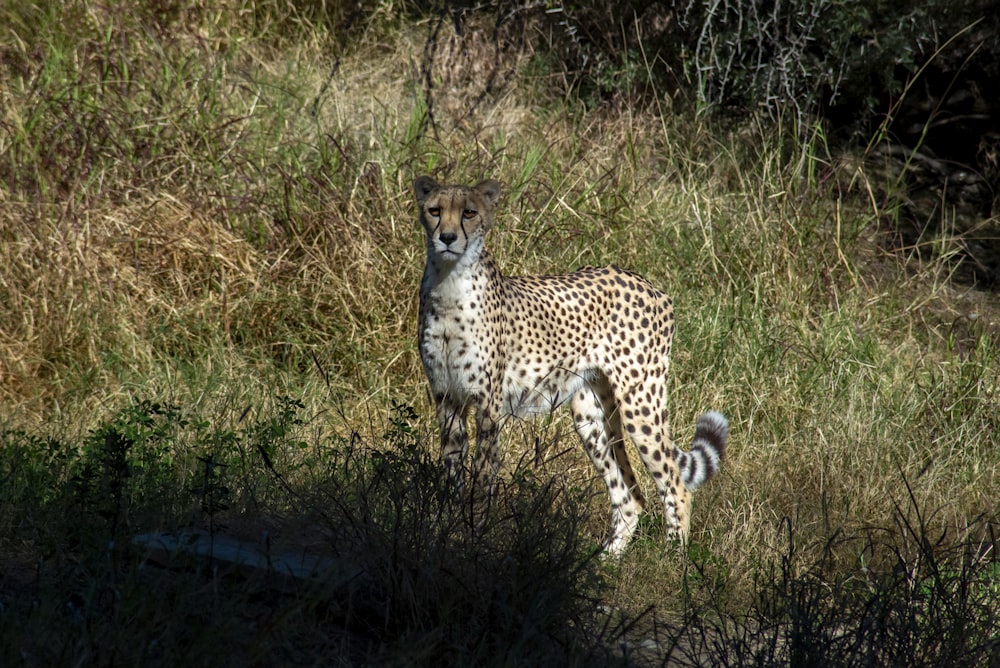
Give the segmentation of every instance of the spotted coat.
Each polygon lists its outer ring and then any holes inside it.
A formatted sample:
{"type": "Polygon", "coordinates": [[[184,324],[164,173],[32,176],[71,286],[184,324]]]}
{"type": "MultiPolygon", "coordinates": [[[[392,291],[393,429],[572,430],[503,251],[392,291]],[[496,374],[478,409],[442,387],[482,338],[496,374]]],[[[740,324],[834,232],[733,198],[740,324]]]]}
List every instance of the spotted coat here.
{"type": "Polygon", "coordinates": [[[715,411],[699,417],[692,446],[687,452],[675,448],[669,438],[667,379],[674,318],[672,301],[639,275],[614,266],[582,268],[568,275],[506,277],[484,247],[485,235],[494,222],[501,187],[493,180],[474,186],[441,186],[427,176],[416,179],[414,188],[427,243],[427,261],[420,289],[419,350],[435,403],[441,433],[442,457],[449,474],[461,485],[468,442],[465,420],[470,409],[475,408],[477,450],[471,470],[477,485],[490,490],[499,468],[498,429],[506,417],[545,414],[568,402],[585,449],[605,481],[611,498],[612,525],[606,547],[610,553],[620,553],[629,541],[645,504],[625,447],[624,434],[628,434],[655,483],[665,513],[668,536],[685,540],[689,529],[690,494],[718,470],[728,435],[728,421],[715,411]]]}

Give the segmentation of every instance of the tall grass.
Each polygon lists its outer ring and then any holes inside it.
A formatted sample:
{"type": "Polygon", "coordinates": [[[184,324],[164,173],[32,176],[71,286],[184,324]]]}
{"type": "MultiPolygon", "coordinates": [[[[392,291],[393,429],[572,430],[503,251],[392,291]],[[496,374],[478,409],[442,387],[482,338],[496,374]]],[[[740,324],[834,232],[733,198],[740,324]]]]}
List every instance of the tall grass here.
{"type": "Polygon", "coordinates": [[[202,4],[80,3],[49,7],[3,6],[0,138],[0,541],[11,578],[0,583],[4,656],[60,663],[74,656],[132,662],[207,652],[220,633],[242,648],[235,658],[303,662],[341,652],[345,662],[617,661],[657,663],[665,657],[739,665],[811,658],[834,638],[840,657],[920,663],[987,656],[998,637],[994,588],[1000,428],[1000,315],[993,296],[951,284],[948,262],[883,251],[878,201],[857,185],[878,178],[819,159],[824,137],[752,122],[731,126],[668,112],[589,107],[561,87],[551,62],[487,37],[487,18],[472,16],[459,36],[383,2],[345,37],[335,16],[320,21],[306,4],[258,3],[225,12],[202,4]],[[605,499],[565,417],[510,425],[505,434],[507,491],[485,521],[447,503],[435,472],[433,430],[414,338],[422,247],[408,184],[423,171],[452,182],[498,177],[507,195],[490,244],[508,273],[550,272],[609,262],[640,270],[675,299],[678,317],[670,403],[675,440],[685,444],[697,414],[716,407],[732,419],[732,445],[720,479],[696,495],[689,553],[665,548],[655,513],[621,562],[600,564],[592,557],[606,524],[605,499]],[[265,584],[184,571],[175,581],[152,574],[125,544],[132,533],[186,525],[256,535],[263,529],[325,554],[339,554],[366,576],[357,582],[309,586],[288,600],[265,584]],[[483,96],[483,72],[510,72],[483,96]],[[952,635],[959,611],[973,621],[966,636],[952,635]],[[895,654],[871,653],[891,635],[895,654]]]}

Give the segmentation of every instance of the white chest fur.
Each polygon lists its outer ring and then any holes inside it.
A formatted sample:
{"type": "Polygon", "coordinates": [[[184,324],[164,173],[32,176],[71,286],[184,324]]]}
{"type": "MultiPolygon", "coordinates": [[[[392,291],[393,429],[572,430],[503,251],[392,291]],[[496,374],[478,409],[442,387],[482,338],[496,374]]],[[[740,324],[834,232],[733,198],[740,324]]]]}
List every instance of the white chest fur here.
{"type": "Polygon", "coordinates": [[[487,364],[491,351],[491,344],[482,328],[485,278],[464,271],[453,271],[443,274],[428,266],[421,289],[420,354],[432,391],[438,395],[447,394],[455,399],[463,401],[479,395],[488,387],[487,364]]]}

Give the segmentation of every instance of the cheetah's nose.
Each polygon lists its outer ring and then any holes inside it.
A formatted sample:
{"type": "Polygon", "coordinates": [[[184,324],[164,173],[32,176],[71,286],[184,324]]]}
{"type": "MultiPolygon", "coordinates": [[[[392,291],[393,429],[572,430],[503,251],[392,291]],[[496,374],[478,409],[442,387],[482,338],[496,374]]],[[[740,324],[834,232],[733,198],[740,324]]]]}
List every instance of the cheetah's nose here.
{"type": "Polygon", "coordinates": [[[457,233],[453,232],[443,232],[439,235],[439,239],[446,245],[449,245],[455,241],[458,237],[457,233]]]}

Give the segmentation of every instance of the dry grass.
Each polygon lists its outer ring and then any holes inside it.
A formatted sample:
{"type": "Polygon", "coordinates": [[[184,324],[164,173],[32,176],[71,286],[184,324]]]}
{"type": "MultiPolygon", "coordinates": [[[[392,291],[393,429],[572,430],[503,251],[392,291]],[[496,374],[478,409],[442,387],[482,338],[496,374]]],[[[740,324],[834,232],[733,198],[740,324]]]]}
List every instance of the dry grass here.
{"type": "MultiPolygon", "coordinates": [[[[81,13],[87,23],[42,41],[43,11],[6,9],[0,97],[0,424],[73,441],[137,399],[172,401],[224,432],[237,433],[246,414],[267,416],[277,396],[295,396],[306,417],[295,436],[316,447],[352,432],[374,440],[393,430],[393,404],[417,408],[414,430],[433,433],[415,344],[416,288],[422,267],[422,240],[413,219],[409,182],[420,172],[458,181],[499,178],[507,198],[491,243],[509,273],[558,272],[583,264],[614,263],[640,270],[675,298],[679,321],[671,387],[674,439],[685,445],[700,411],[719,408],[732,418],[732,442],[723,474],[696,497],[690,560],[662,546],[655,518],[644,523],[646,534],[611,572],[610,602],[636,613],[651,605],[677,614],[724,591],[727,611],[748,604],[768,566],[794,552],[793,568],[804,573],[829,557],[832,537],[859,535],[923,512],[928,532],[961,545],[966,528],[995,530],[1000,492],[1000,315],[991,297],[949,283],[947,262],[920,262],[881,251],[877,198],[843,187],[854,176],[817,160],[811,146],[781,144],[790,133],[748,125],[731,129],[665,110],[586,109],[528,65],[530,52],[500,51],[509,78],[486,98],[466,76],[494,66],[498,50],[487,40],[440,44],[457,62],[453,70],[435,71],[436,133],[428,126],[421,74],[429,25],[372,21],[345,46],[318,27],[292,40],[252,27],[252,11],[226,16],[196,4],[154,29],[120,8],[81,2],[59,11],[81,13]]],[[[564,415],[544,424],[514,424],[506,434],[508,471],[555,473],[593,502],[585,526],[596,542],[605,528],[603,498],[564,415]]],[[[845,540],[831,559],[849,577],[865,547],[845,540]]],[[[280,13],[268,4],[255,17],[278,32],[280,13]]],[[[196,450],[204,431],[180,439],[196,450]]]]}

